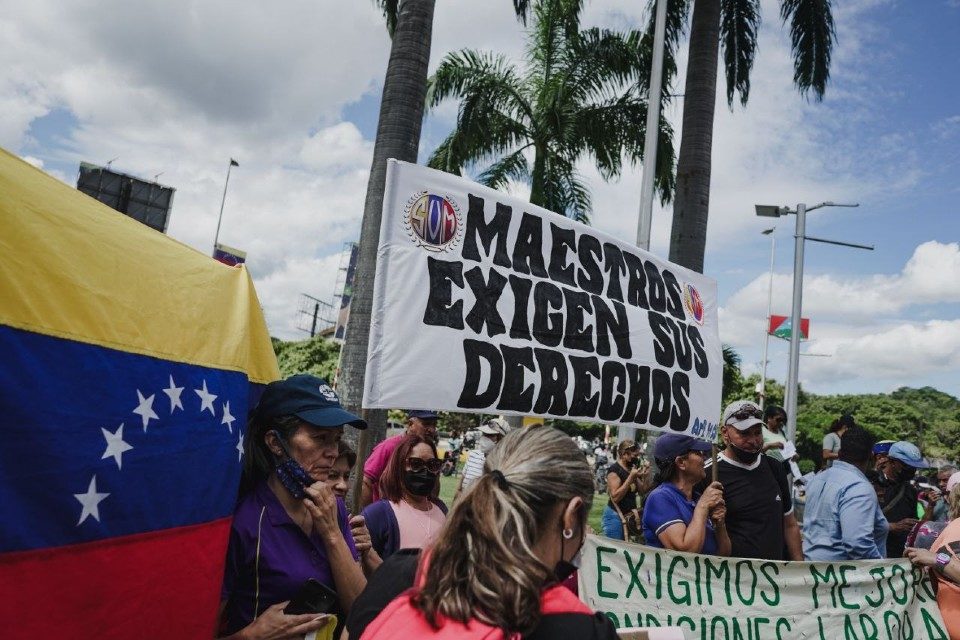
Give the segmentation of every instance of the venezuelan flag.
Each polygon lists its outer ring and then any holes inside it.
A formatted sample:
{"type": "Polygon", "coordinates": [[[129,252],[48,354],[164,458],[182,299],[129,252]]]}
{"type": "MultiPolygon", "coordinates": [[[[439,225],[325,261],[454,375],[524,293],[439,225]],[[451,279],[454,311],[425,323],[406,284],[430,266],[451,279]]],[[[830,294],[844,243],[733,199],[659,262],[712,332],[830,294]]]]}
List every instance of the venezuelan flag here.
{"type": "Polygon", "coordinates": [[[252,282],[245,268],[228,267],[104,206],[0,149],[0,616],[3,638],[211,638],[215,633],[226,545],[242,465],[245,419],[263,384],[278,377],[277,365],[252,282]]]}

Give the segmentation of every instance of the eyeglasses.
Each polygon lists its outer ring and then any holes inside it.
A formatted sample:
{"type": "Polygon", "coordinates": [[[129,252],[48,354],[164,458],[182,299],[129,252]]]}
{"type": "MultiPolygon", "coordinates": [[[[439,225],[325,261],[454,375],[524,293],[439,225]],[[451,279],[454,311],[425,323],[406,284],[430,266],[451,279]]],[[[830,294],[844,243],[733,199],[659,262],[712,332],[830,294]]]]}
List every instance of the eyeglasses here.
{"type": "Polygon", "coordinates": [[[749,418],[754,418],[761,419],[763,414],[759,408],[753,408],[745,407],[727,417],[727,424],[732,420],[740,421],[749,418]]]}
{"type": "Polygon", "coordinates": [[[439,474],[443,463],[439,458],[434,458],[426,459],[414,457],[409,457],[407,460],[407,465],[409,466],[410,470],[416,473],[421,472],[426,469],[429,472],[434,475],[439,474]]]}

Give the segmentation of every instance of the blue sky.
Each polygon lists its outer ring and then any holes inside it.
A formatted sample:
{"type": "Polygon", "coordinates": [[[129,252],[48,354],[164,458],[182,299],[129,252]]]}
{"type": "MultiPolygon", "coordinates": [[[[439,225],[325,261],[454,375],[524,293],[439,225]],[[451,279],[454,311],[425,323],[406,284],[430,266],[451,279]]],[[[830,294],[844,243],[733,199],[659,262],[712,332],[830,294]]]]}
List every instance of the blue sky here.
{"type": "MultiPolygon", "coordinates": [[[[357,239],[389,42],[372,3],[294,0],[277,7],[236,6],[223,0],[144,2],[133,8],[117,0],[102,0],[82,10],[39,0],[28,5],[0,0],[0,30],[8,45],[0,54],[0,145],[73,184],[80,159],[102,164],[116,156],[115,168],[178,188],[169,235],[209,253],[228,158],[241,161],[231,177],[221,241],[247,250],[272,334],[295,338],[297,297],[301,291],[327,300],[332,295],[343,242],[357,239]]],[[[837,33],[832,79],[822,104],[804,99],[792,88],[788,41],[774,1],[764,0],[760,47],[748,106],[729,109],[719,81],[706,272],[720,284],[721,337],[742,353],[746,371],[758,369],[766,308],[770,238],[759,234],[770,222],[753,216],[753,204],[812,204],[825,200],[860,202],[859,209],[822,209],[808,216],[809,235],[874,245],[872,252],[807,243],[804,314],[812,319],[810,352],[828,355],[800,361],[804,386],[820,393],[887,391],[902,385],[931,385],[960,396],[960,146],[960,1],[836,0],[837,33]]],[[[489,2],[437,1],[431,68],[448,52],[463,47],[500,51],[519,61],[524,38],[507,1],[500,12],[489,2]]],[[[616,183],[604,184],[585,160],[581,168],[594,193],[594,226],[621,236],[634,237],[641,167],[630,168],[616,183]]],[[[793,256],[793,217],[778,221],[773,313],[788,314],[793,256]]],[[[620,29],[644,20],[642,3],[619,0],[588,1],[585,22],[620,29]]],[[[445,103],[426,118],[420,156],[425,157],[453,126],[457,106],[445,103]]],[[[665,256],[671,211],[656,207],[652,251],[665,256]]],[[[769,374],[784,379],[786,343],[773,341],[769,374]]],[[[687,45],[679,52],[680,73],[673,93],[681,93],[687,45]]],[[[679,133],[680,102],[668,111],[679,133]]]]}

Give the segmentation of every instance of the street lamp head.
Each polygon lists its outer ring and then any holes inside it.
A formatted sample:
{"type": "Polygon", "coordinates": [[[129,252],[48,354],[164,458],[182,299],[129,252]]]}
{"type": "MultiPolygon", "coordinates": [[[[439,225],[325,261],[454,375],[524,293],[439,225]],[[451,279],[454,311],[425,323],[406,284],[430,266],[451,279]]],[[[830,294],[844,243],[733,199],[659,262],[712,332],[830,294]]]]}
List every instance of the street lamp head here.
{"type": "Polygon", "coordinates": [[[785,213],[786,213],[781,207],[774,205],[755,205],[756,216],[765,217],[779,217],[785,213]]]}
{"type": "Polygon", "coordinates": [[[762,235],[768,235],[772,234],[775,230],[775,226],[770,228],[762,231],[762,235]]]}

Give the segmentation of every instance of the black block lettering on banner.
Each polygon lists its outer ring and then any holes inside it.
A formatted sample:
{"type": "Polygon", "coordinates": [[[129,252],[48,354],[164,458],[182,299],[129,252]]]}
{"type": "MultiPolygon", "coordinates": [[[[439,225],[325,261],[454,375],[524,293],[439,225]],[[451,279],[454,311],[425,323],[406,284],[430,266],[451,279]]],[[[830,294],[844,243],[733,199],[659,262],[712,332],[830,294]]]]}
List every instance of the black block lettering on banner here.
{"type": "Polygon", "coordinates": [[[626,268],[622,251],[615,245],[611,243],[604,243],[603,247],[604,255],[604,268],[608,275],[607,297],[622,302],[624,301],[621,283],[621,276],[626,272],[626,268]]]}
{"type": "Polygon", "coordinates": [[[550,223],[552,242],[551,256],[549,266],[549,276],[553,281],[575,287],[575,267],[568,261],[567,256],[569,252],[576,252],[576,235],[572,229],[563,228],[550,223]]]}
{"type": "Polygon", "coordinates": [[[657,427],[664,428],[669,424],[671,411],[671,388],[672,384],[670,374],[662,369],[653,368],[651,372],[651,391],[652,399],[649,420],[649,424],[657,427]]]}
{"type": "Polygon", "coordinates": [[[638,256],[630,253],[624,253],[623,256],[626,268],[627,276],[627,293],[626,300],[627,304],[649,310],[649,306],[646,295],[646,274],[644,269],[643,262],[638,256]]]}
{"type": "Polygon", "coordinates": [[[511,263],[507,249],[507,236],[512,216],[512,208],[496,202],[496,212],[489,224],[485,221],[484,206],[484,199],[468,193],[468,208],[467,223],[462,254],[464,258],[477,262],[481,261],[481,255],[477,244],[478,238],[484,250],[485,255],[489,256],[491,252],[491,246],[496,239],[496,246],[493,260],[496,265],[506,268],[511,268],[511,263]]]}
{"type": "Polygon", "coordinates": [[[566,304],[566,321],[563,341],[564,347],[590,353],[594,352],[592,336],[593,325],[586,325],[584,311],[591,313],[590,296],[585,292],[572,289],[564,288],[563,292],[566,304]]]}
{"type": "Polygon", "coordinates": [[[568,416],[575,417],[591,417],[595,415],[599,401],[599,392],[593,392],[593,379],[600,377],[599,360],[595,357],[587,357],[569,356],[573,372],[574,384],[572,399],[568,416]]]}
{"type": "Polygon", "coordinates": [[[662,277],[666,287],[667,297],[667,312],[681,321],[686,321],[683,305],[681,288],[674,274],[665,268],[662,272],[662,277]]]}
{"type": "Polygon", "coordinates": [[[626,364],[627,374],[627,382],[629,391],[622,421],[627,423],[632,422],[647,424],[650,407],[650,367],[637,365],[629,362],[626,364]]]}
{"type": "Polygon", "coordinates": [[[534,412],[539,414],[548,413],[561,416],[567,414],[567,406],[566,393],[568,385],[568,371],[566,359],[558,352],[541,348],[535,348],[534,350],[541,381],[539,392],[534,408],[534,412]]]}
{"type": "Polygon", "coordinates": [[[680,372],[674,372],[672,378],[672,392],[673,406],[670,417],[670,429],[677,431],[684,431],[688,427],[690,419],[690,409],[689,405],[690,385],[689,377],[686,373],[680,372]]]}
{"type": "Polygon", "coordinates": [[[476,298],[474,305],[466,317],[466,322],[475,333],[479,334],[486,323],[488,337],[492,337],[506,332],[506,328],[503,320],[497,309],[497,303],[507,282],[505,277],[492,268],[489,272],[489,281],[484,281],[482,269],[478,266],[465,273],[466,281],[476,298]]]}
{"type": "Polygon", "coordinates": [[[488,342],[470,339],[466,339],[463,343],[464,358],[466,365],[466,372],[463,389],[458,400],[458,407],[467,409],[486,408],[492,405],[499,396],[503,379],[503,362],[500,352],[495,345],[488,342]],[[486,389],[480,390],[480,386],[484,361],[489,368],[490,373],[486,389]]]}
{"type": "Polygon", "coordinates": [[[697,327],[691,326],[688,331],[694,350],[694,365],[697,375],[705,379],[709,373],[709,365],[705,351],[705,347],[703,339],[697,327]]]}
{"type": "Polygon", "coordinates": [[[678,323],[669,318],[664,317],[664,321],[670,325],[677,364],[683,371],[689,371],[693,365],[693,359],[692,348],[687,335],[687,325],[684,323],[678,323]]]}
{"type": "Polygon", "coordinates": [[[649,307],[651,311],[656,311],[662,313],[666,312],[666,292],[664,282],[656,264],[651,261],[644,261],[644,267],[647,279],[649,307]]]}
{"type": "Polygon", "coordinates": [[[538,281],[533,290],[534,305],[533,336],[540,343],[549,347],[557,347],[563,338],[563,313],[550,311],[563,309],[563,295],[562,290],[551,282],[538,281]]]}
{"type": "Polygon", "coordinates": [[[504,367],[504,382],[497,409],[505,411],[515,411],[523,413],[529,413],[533,404],[535,389],[533,384],[525,385],[525,370],[536,372],[533,355],[533,347],[518,348],[501,344],[500,349],[503,355],[504,367]]]}
{"type": "Polygon", "coordinates": [[[539,277],[546,278],[547,274],[542,251],[543,238],[542,233],[542,218],[524,212],[522,216],[513,253],[513,270],[520,273],[534,275],[539,277]]]}
{"type": "Polygon", "coordinates": [[[630,342],[630,334],[625,306],[621,303],[616,301],[612,302],[615,313],[611,311],[605,299],[599,296],[592,296],[594,314],[596,326],[596,351],[599,356],[611,356],[610,337],[612,335],[617,347],[617,356],[624,359],[630,359],[632,355],[632,348],[630,342]]]}
{"type": "Polygon", "coordinates": [[[598,239],[588,234],[581,234],[578,241],[578,257],[582,268],[578,272],[578,287],[593,294],[601,294],[603,289],[603,273],[598,261],[602,256],[601,244],[598,239]]]}
{"type": "Polygon", "coordinates": [[[509,280],[515,303],[513,318],[510,330],[510,337],[516,339],[532,340],[527,311],[528,307],[532,285],[532,281],[514,275],[510,275],[509,280]]]}
{"type": "Polygon", "coordinates": [[[675,361],[675,357],[670,328],[666,317],[652,311],[648,312],[648,322],[655,339],[654,345],[654,353],[656,361],[662,366],[672,368],[675,361]]]}
{"type": "Polygon", "coordinates": [[[430,286],[428,299],[423,318],[423,323],[427,325],[447,327],[461,331],[464,327],[463,316],[463,301],[459,300],[452,304],[452,290],[451,283],[461,289],[465,288],[462,270],[462,262],[449,262],[427,257],[430,286]]]}
{"type": "Polygon", "coordinates": [[[601,392],[598,415],[602,420],[609,421],[620,420],[623,415],[625,403],[624,393],[626,389],[626,369],[623,363],[615,361],[605,361],[602,367],[601,382],[601,392]]]}

